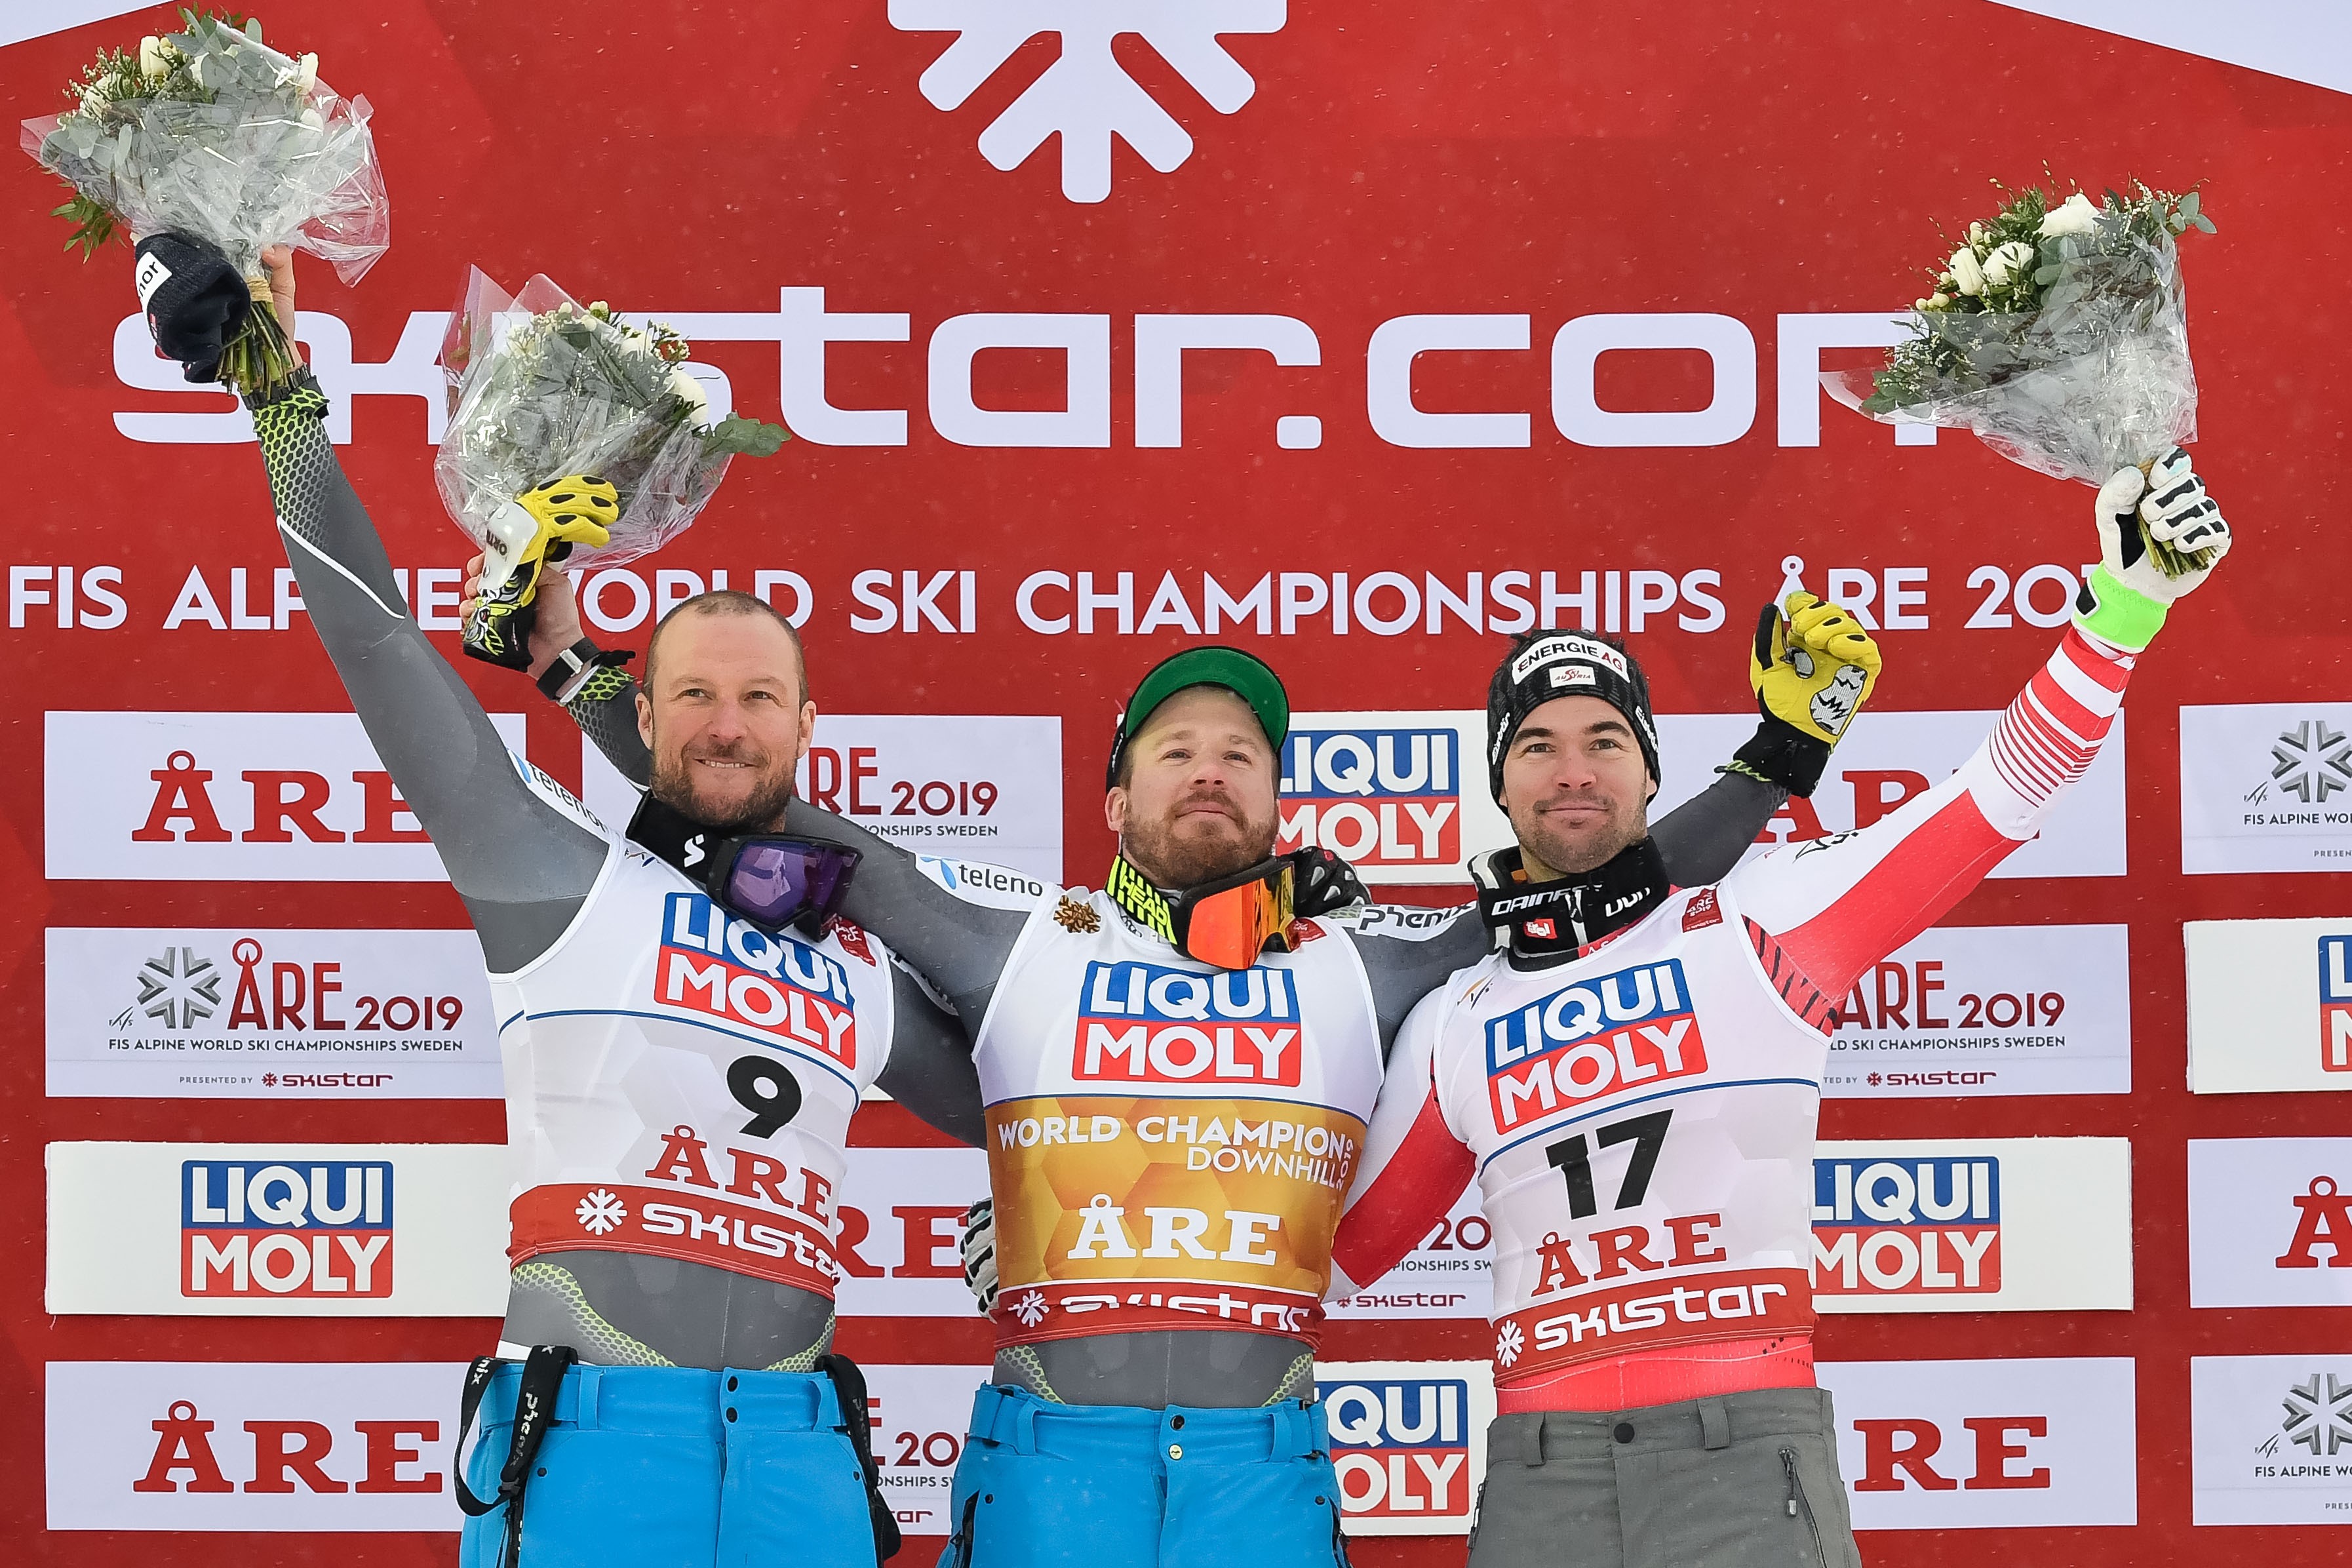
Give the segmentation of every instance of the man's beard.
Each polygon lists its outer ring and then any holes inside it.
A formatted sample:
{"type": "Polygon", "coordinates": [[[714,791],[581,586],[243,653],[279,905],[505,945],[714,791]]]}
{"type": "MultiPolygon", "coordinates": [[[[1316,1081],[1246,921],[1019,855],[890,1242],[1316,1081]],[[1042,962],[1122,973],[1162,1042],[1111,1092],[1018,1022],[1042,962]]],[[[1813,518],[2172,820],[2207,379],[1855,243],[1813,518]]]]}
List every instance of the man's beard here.
{"type": "Polygon", "coordinates": [[[1573,835],[1553,828],[1549,814],[1530,810],[1527,823],[1513,822],[1514,830],[1525,851],[1554,870],[1572,875],[1594,870],[1647,836],[1646,812],[1639,807],[1624,808],[1612,805],[1608,820],[1573,835]]]}
{"type": "Polygon", "coordinates": [[[1154,822],[1129,820],[1123,837],[1123,854],[1155,884],[1171,891],[1190,889],[1233,876],[1272,857],[1275,836],[1275,823],[1251,824],[1231,795],[1217,792],[1207,795],[1192,795],[1177,803],[1169,816],[1154,822]],[[1177,835],[1174,812],[1203,799],[1217,800],[1236,814],[1225,821],[1230,832],[1211,837],[1177,835]]]}
{"type": "MultiPolygon", "coordinates": [[[[748,831],[767,831],[779,823],[795,794],[793,772],[787,767],[763,778],[741,805],[731,810],[721,810],[698,799],[691,763],[681,754],[672,762],[656,754],[649,792],[664,805],[723,837],[748,831]]],[[[753,761],[731,751],[709,753],[723,761],[753,761]]]]}

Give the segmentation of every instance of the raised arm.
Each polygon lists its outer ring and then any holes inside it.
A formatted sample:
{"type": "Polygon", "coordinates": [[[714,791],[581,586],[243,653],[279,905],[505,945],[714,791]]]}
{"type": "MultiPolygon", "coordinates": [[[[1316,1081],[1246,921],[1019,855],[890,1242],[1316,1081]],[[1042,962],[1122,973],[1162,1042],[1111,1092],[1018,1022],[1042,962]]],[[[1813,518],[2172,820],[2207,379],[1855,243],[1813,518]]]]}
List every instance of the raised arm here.
{"type": "MultiPolygon", "coordinates": [[[[311,622],[404,801],[427,832],[473,920],[491,970],[514,970],[546,950],[560,935],[593,884],[606,857],[607,842],[512,756],[477,700],[430,643],[404,605],[380,538],[341,470],[322,423],[328,402],[309,376],[253,412],[283,542],[311,622]]],[[[279,283],[278,308],[292,332],[291,258],[273,251],[272,281],[279,283]]]]}
{"type": "Polygon", "coordinates": [[[2099,492],[2097,506],[2103,552],[2059,647],[2009,706],[1989,740],[1951,776],[1865,829],[1775,852],[1728,878],[1725,883],[1753,926],[1759,956],[1799,1013],[1825,1016],[1864,969],[1932,924],[2040,828],[2063,792],[2084,775],[2113,725],[2137,657],[2163,625],[2169,605],[2201,584],[2211,564],[2179,578],[2166,578],[2142,552],[2135,510],[2161,542],[2225,552],[2231,536],[2181,451],[2175,447],[2145,502],[2139,470],[2124,469],[2099,492]]]}

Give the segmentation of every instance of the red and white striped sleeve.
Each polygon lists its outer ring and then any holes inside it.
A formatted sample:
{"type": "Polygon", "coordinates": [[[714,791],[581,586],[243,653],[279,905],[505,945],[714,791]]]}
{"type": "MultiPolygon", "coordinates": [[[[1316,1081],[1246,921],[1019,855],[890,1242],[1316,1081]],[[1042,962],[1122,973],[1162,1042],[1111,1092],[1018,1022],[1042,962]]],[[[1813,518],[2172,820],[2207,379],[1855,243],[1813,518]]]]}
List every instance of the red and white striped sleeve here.
{"type": "Polygon", "coordinates": [[[2137,656],[2083,629],[2072,625],[2055,653],[2007,709],[1991,736],[1951,777],[1861,831],[1778,851],[1734,872],[1725,882],[1751,924],[1749,935],[1769,973],[1800,1015],[1823,1018],[1864,969],[1935,923],[2009,854],[2033,837],[2063,792],[2084,775],[2115,721],[2137,656]]]}
{"type": "Polygon", "coordinates": [[[1400,1028],[1333,1245],[1331,1279],[1326,1298],[1356,1294],[1390,1271],[1438,1226],[1468,1184],[1474,1170],[1471,1152],[1445,1120],[1434,1080],[1435,1049],[1444,1020],[1465,984],[1465,972],[1459,972],[1417,1004],[1400,1028]]]}

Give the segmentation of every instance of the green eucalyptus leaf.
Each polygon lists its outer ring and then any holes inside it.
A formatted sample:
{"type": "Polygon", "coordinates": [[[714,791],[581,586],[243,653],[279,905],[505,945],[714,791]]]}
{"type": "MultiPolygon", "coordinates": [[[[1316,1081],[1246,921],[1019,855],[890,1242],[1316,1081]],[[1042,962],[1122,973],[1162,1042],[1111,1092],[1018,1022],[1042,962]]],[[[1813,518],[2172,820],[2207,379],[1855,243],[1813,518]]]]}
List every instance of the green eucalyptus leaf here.
{"type": "Polygon", "coordinates": [[[761,457],[772,456],[791,436],[782,426],[732,414],[700,437],[705,459],[739,455],[761,457]]]}

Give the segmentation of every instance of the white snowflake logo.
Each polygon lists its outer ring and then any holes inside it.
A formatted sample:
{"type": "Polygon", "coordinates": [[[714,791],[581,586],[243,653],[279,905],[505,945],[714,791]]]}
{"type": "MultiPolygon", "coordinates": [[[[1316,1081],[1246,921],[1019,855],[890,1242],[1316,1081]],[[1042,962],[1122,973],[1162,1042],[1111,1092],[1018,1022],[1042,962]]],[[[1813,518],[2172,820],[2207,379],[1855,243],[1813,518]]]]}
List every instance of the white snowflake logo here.
{"type": "Polygon", "coordinates": [[[2352,1444],[2352,1384],[2346,1384],[2332,1373],[2324,1374],[2325,1394],[2322,1391],[2323,1374],[2315,1371],[2306,1384],[2291,1385],[2283,1405],[2286,1415],[2281,1429],[2292,1443],[2305,1447],[2315,1457],[2335,1455],[2340,1448],[2352,1444]]]}
{"type": "Polygon", "coordinates": [[[1048,1314],[1049,1308],[1042,1292],[1033,1289],[1015,1299],[1010,1309],[1024,1326],[1034,1328],[1048,1314]]]}
{"type": "Polygon", "coordinates": [[[574,1212],[578,1222],[592,1234],[603,1236],[618,1227],[627,1217],[627,1209],[616,1195],[601,1187],[584,1195],[574,1212]]]}
{"type": "Polygon", "coordinates": [[[950,31],[961,35],[924,72],[919,84],[926,99],[941,110],[956,110],[1032,38],[1047,32],[1058,36],[1060,56],[980,134],[978,149],[1001,172],[1017,167],[1057,132],[1062,139],[1062,191],[1072,202],[1098,203],[1109,195],[1113,136],[1122,139],[1153,168],[1166,174],[1180,166],[1194,150],[1191,135],[1118,63],[1112,42],[1121,33],[1138,34],[1219,113],[1233,114],[1253,97],[1255,82],[1217,40],[1221,33],[1277,33],[1286,22],[1286,0],[889,0],[888,19],[901,32],[950,31]]]}
{"type": "Polygon", "coordinates": [[[1499,1328],[1495,1353],[1497,1363],[1507,1368],[1514,1364],[1518,1358],[1524,1344],[1522,1331],[1517,1323],[1507,1321],[1499,1328]]]}
{"type": "Polygon", "coordinates": [[[2324,804],[2334,792],[2352,789],[2352,736],[2330,729],[2323,721],[2307,720],[2280,735],[2273,747],[2273,767],[2270,782],[2306,805],[2324,804]]]}
{"type": "Polygon", "coordinates": [[[223,977],[210,959],[198,959],[191,947],[167,948],[161,956],[145,961],[136,977],[141,990],[136,1005],[146,1016],[158,1019],[165,1028],[189,1029],[197,1020],[210,1016],[217,1007],[223,977]]]}

